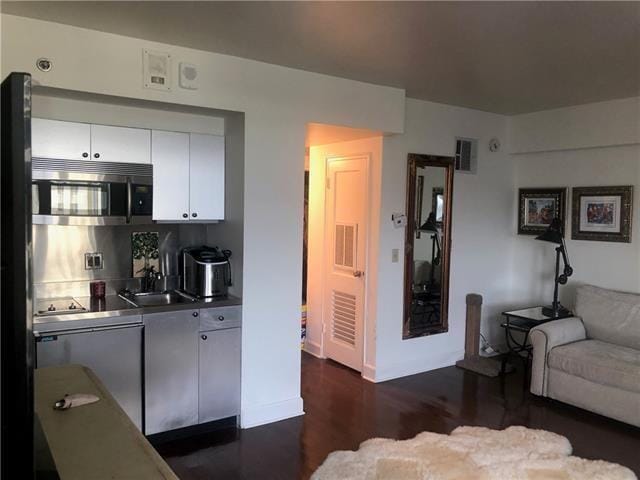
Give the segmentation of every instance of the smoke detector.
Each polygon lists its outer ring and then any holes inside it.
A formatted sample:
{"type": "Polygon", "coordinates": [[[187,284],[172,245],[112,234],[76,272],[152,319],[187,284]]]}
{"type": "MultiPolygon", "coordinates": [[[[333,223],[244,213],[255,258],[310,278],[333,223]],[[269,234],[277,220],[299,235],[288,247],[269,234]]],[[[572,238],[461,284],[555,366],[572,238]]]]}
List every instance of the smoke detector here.
{"type": "Polygon", "coordinates": [[[179,66],[179,84],[181,88],[186,89],[192,90],[196,90],[198,87],[197,78],[198,80],[198,71],[196,66],[189,63],[181,62],[179,66]]]}

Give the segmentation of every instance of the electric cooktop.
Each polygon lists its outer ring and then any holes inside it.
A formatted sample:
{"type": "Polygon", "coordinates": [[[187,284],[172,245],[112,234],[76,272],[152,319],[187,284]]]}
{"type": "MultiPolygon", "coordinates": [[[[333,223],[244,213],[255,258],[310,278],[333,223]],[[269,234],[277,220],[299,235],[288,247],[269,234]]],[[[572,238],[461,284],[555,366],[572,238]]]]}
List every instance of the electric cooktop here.
{"type": "Polygon", "coordinates": [[[57,298],[51,298],[38,300],[36,307],[36,314],[40,316],[65,314],[87,312],[86,308],[82,306],[79,302],[72,297],[61,297],[57,298]]]}

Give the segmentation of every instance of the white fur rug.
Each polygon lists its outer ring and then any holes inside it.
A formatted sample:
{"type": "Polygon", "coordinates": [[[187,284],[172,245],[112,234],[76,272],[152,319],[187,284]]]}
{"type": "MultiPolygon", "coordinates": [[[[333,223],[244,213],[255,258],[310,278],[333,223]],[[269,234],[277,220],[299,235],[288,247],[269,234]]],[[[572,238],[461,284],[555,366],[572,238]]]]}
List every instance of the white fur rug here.
{"type": "Polygon", "coordinates": [[[449,435],[424,432],[409,440],[401,441],[377,438],[363,442],[358,451],[337,451],[332,453],[312,476],[310,480],[579,480],[637,480],[635,474],[625,467],[600,460],[593,461],[571,456],[572,446],[565,437],[546,431],[514,426],[501,431],[478,427],[459,427],[449,435]]]}

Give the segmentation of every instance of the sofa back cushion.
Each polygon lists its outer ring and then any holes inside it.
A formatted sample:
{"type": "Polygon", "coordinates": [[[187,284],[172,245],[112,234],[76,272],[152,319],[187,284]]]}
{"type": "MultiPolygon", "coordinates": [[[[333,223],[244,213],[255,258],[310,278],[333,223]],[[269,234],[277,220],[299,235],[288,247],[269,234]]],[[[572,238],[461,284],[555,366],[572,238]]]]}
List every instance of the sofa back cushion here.
{"type": "Polygon", "coordinates": [[[582,318],[588,338],[633,348],[640,349],[640,295],[636,294],[618,292],[588,285],[578,287],[576,294],[575,314],[582,318]]]}

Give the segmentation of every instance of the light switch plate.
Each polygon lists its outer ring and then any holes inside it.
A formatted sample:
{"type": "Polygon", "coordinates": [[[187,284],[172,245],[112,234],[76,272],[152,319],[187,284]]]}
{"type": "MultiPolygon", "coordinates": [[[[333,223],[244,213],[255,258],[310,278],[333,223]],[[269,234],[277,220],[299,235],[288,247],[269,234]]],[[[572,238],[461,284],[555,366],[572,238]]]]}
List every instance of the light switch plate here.
{"type": "Polygon", "coordinates": [[[398,263],[399,261],[399,249],[395,248],[396,249],[392,249],[391,255],[391,259],[392,263],[398,263]]]}

